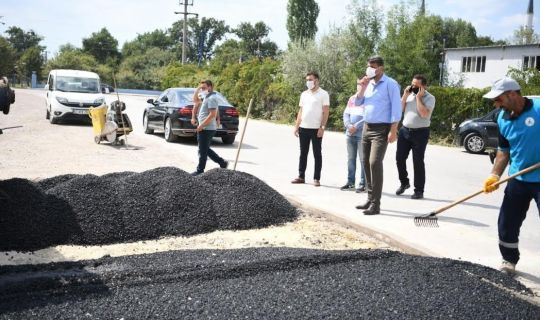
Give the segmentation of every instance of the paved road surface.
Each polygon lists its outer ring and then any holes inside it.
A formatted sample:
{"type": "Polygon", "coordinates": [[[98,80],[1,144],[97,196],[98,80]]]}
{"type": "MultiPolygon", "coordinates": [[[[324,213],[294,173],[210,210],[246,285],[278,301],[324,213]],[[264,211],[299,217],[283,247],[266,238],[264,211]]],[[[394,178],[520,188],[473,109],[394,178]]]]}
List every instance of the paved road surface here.
{"type": "MultiPolygon", "coordinates": [[[[499,206],[503,196],[502,189],[488,195],[482,195],[440,214],[439,225],[436,229],[415,227],[412,218],[417,215],[428,213],[455,200],[480,189],[483,181],[490,171],[491,165],[486,155],[470,155],[461,149],[429,145],[426,152],[427,178],[425,200],[410,200],[411,188],[402,197],[393,194],[399,184],[394,158],[396,144],[389,145],[385,161],[385,178],[382,202],[382,214],[377,216],[364,216],[354,206],[365,201],[367,195],[341,191],[338,188],[346,182],[346,151],[344,134],[327,131],[323,141],[323,168],[320,189],[311,184],[313,161],[311,155],[308,162],[307,185],[291,185],[290,180],[297,176],[299,147],[291,126],[276,124],[263,121],[249,120],[237,169],[255,175],[289,198],[307,207],[323,211],[347,222],[361,226],[365,231],[404,247],[431,255],[469,261],[497,268],[500,262],[496,224],[499,206]]],[[[197,158],[197,148],[195,141],[187,140],[172,144],[164,141],[162,134],[145,135],[142,130],[142,114],[147,96],[124,96],[128,113],[134,125],[134,132],[128,137],[131,150],[105,145],[96,145],[93,140],[91,127],[76,125],[50,125],[45,119],[44,91],[17,90],[17,102],[8,116],[0,115],[0,128],[19,125],[24,128],[8,130],[0,138],[2,149],[0,156],[0,179],[13,177],[40,178],[66,173],[102,173],[127,170],[140,171],[156,167],[173,165],[188,171],[194,171],[197,158]]],[[[521,260],[518,266],[520,277],[536,290],[540,289],[540,221],[538,211],[533,203],[522,229],[520,238],[521,260]]],[[[226,159],[234,160],[239,139],[233,146],[227,146],[216,140],[213,148],[226,159]]],[[[117,96],[107,95],[107,101],[114,100],[117,96]]],[[[210,161],[208,167],[218,167],[210,161]]]]}

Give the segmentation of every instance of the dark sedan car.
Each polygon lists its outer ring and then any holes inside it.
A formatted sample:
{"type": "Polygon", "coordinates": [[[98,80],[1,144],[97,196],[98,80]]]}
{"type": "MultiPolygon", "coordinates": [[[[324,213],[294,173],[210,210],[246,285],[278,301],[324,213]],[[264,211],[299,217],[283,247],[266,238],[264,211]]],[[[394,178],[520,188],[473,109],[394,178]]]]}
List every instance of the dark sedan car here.
{"type": "MultiPolygon", "coordinates": [[[[174,142],[179,136],[184,137],[191,137],[196,136],[196,127],[191,124],[193,105],[192,99],[195,89],[193,88],[170,88],[163,91],[157,100],[149,99],[143,117],[143,125],[146,133],[151,134],[156,130],[164,131],[164,136],[167,142],[174,142]]],[[[229,103],[223,95],[217,93],[219,105],[220,124],[216,133],[216,137],[220,137],[224,144],[233,144],[238,130],[239,118],[239,114],[236,108],[229,103]]]]}
{"type": "Polygon", "coordinates": [[[474,153],[482,153],[487,149],[493,149],[497,147],[498,141],[498,132],[497,117],[500,110],[501,109],[495,108],[484,116],[477,118],[467,120],[461,123],[457,129],[457,141],[460,146],[464,146],[467,152],[474,153]]]}

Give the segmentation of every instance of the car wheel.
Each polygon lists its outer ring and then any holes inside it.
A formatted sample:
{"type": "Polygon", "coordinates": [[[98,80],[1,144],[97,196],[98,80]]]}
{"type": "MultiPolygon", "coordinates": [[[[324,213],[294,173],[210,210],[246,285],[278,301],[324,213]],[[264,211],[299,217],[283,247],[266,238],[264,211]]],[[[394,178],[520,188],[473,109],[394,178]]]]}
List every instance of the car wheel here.
{"type": "Polygon", "coordinates": [[[53,114],[49,112],[49,119],[48,117],[50,124],[56,124],[58,123],[58,119],[54,117],[54,115],[53,114]]]}
{"type": "Polygon", "coordinates": [[[177,136],[173,134],[172,127],[172,122],[170,117],[168,118],[167,118],[165,122],[164,133],[165,140],[168,142],[173,142],[177,140],[177,136]]]}
{"type": "Polygon", "coordinates": [[[50,113],[48,109],[46,111],[46,119],[49,120],[50,118],[50,113]]]}
{"type": "Polygon", "coordinates": [[[234,143],[236,135],[226,135],[221,138],[223,143],[224,144],[225,144],[229,145],[234,143]]]}
{"type": "Polygon", "coordinates": [[[474,132],[467,135],[464,140],[464,146],[467,152],[478,154],[479,153],[483,153],[485,149],[485,142],[483,138],[478,133],[474,133],[474,132]]]}
{"type": "Polygon", "coordinates": [[[146,112],[143,116],[143,124],[144,132],[147,134],[153,134],[154,132],[154,130],[153,129],[149,129],[148,124],[148,115],[146,112]]]}

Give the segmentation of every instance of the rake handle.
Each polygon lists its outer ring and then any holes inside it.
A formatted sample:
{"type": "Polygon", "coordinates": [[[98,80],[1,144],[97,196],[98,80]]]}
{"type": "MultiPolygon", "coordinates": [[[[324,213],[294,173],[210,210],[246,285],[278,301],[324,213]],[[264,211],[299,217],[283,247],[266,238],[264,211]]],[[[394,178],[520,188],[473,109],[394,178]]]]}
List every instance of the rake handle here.
{"type": "MultiPolygon", "coordinates": [[[[440,208],[432,212],[432,215],[434,215],[442,212],[470,199],[484,192],[483,189],[480,190],[464,197],[455,201],[450,204],[440,208]]],[[[498,186],[516,177],[537,169],[540,168],[540,162],[534,165],[524,169],[518,172],[496,182],[493,186],[498,186]]]]}

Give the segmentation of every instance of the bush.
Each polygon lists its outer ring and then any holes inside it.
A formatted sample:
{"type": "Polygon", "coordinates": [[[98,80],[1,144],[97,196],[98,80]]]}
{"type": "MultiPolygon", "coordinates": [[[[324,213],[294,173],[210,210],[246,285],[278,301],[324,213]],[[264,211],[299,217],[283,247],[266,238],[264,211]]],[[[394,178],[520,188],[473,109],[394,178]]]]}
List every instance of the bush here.
{"type": "Polygon", "coordinates": [[[431,119],[431,131],[434,138],[448,143],[452,142],[455,127],[465,120],[472,117],[477,117],[486,113],[493,108],[490,101],[481,97],[489,90],[487,89],[461,88],[444,87],[430,87],[429,91],[436,99],[435,107],[431,119]]]}

